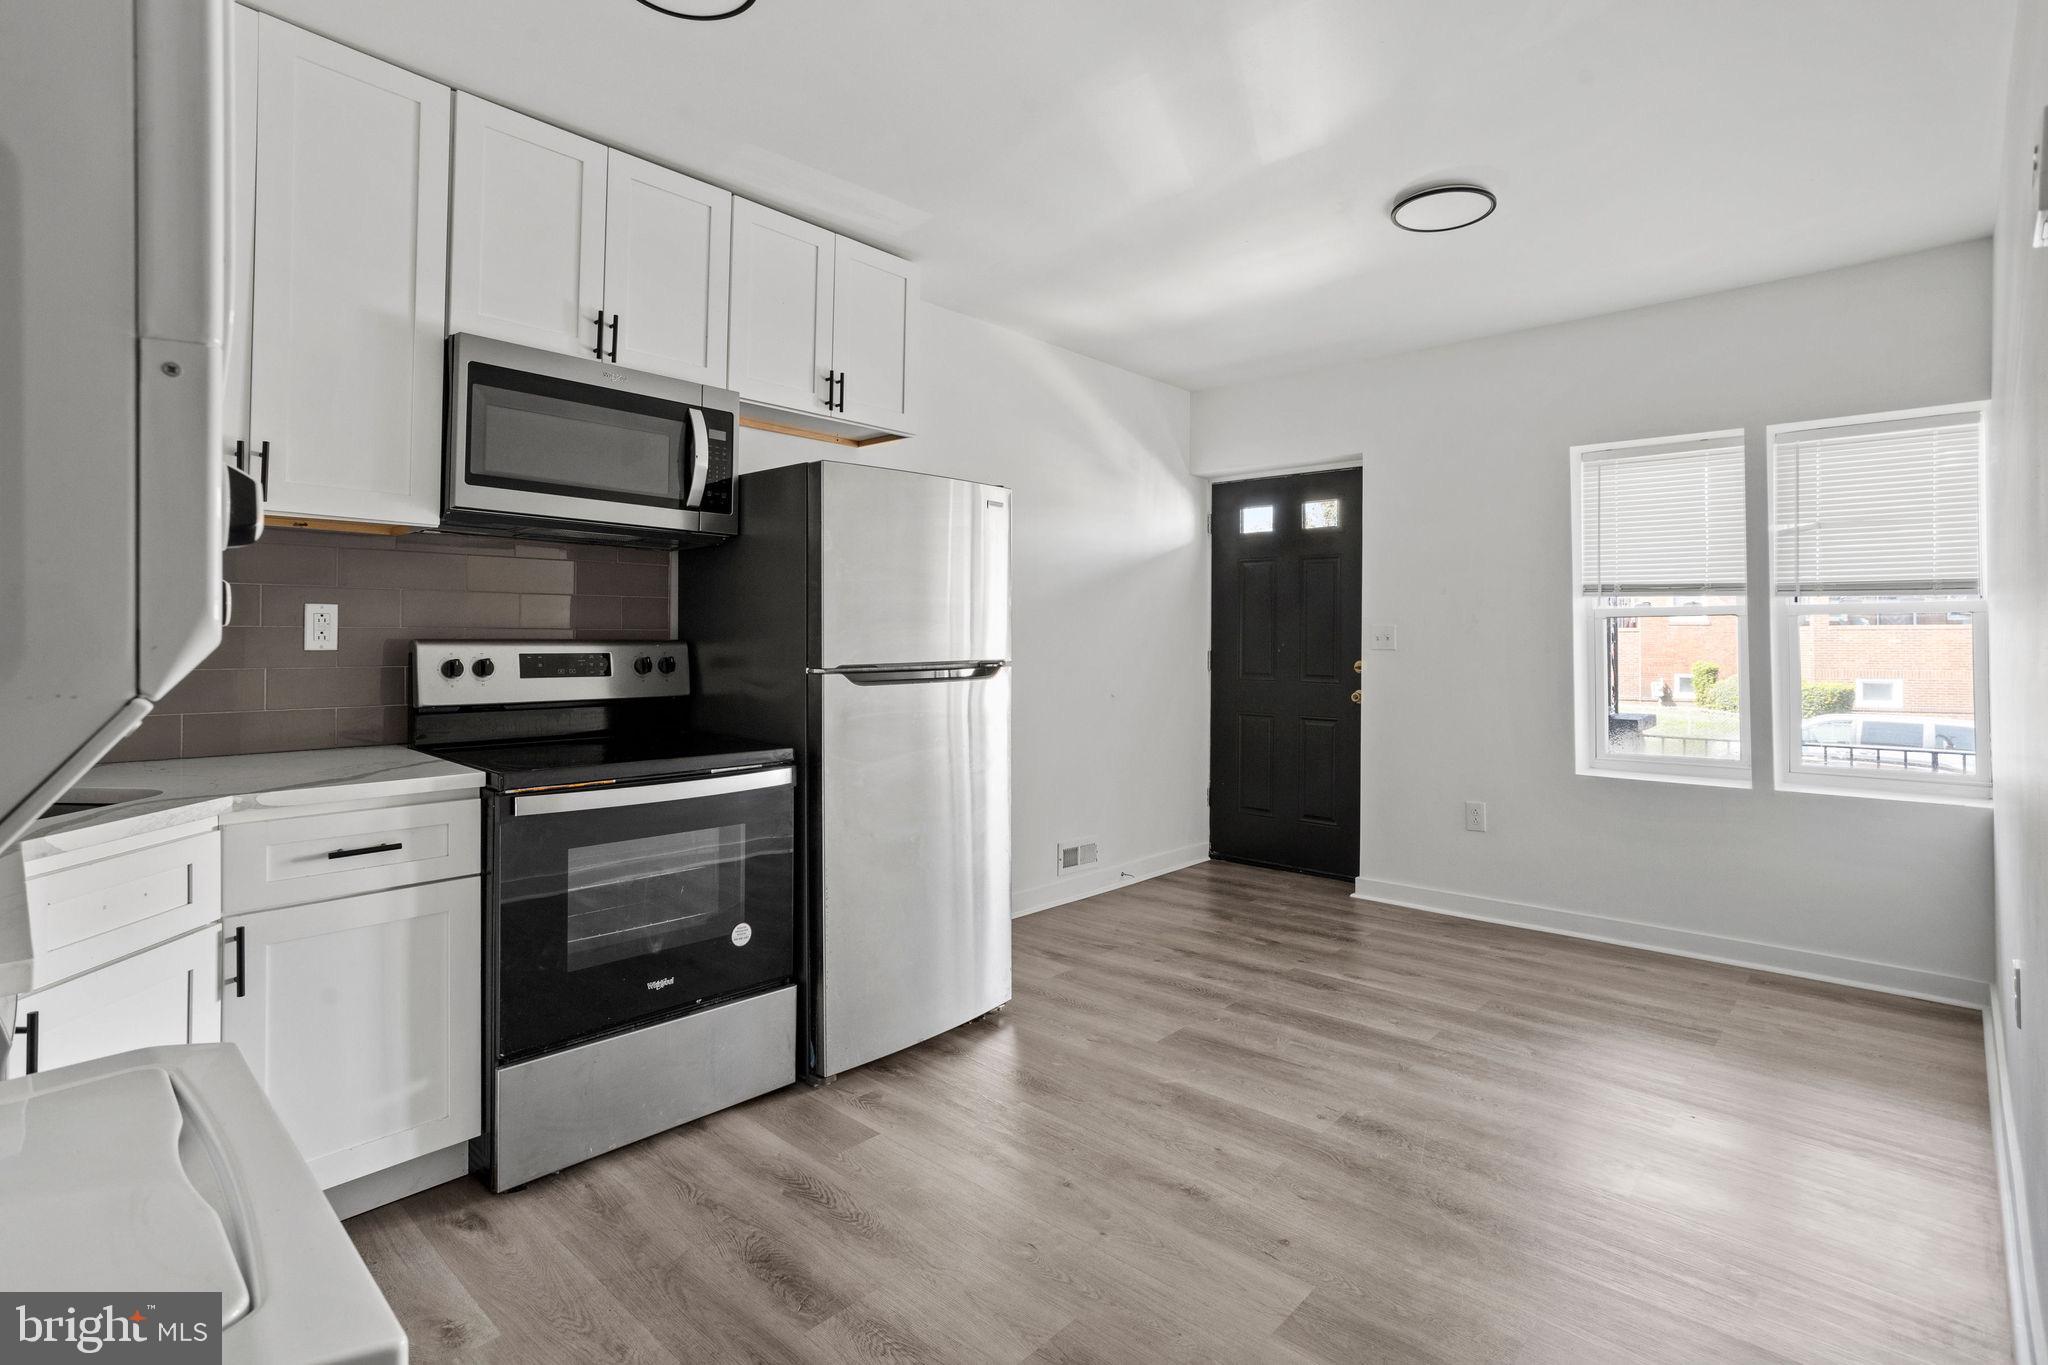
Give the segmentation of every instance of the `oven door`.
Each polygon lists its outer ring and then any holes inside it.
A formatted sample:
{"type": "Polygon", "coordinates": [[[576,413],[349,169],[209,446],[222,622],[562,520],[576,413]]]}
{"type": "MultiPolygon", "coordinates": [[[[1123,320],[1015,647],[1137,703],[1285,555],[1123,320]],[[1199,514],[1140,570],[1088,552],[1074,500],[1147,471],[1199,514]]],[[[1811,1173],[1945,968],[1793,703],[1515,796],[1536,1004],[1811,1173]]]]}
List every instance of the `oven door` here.
{"type": "Polygon", "coordinates": [[[793,980],[795,964],[794,769],[781,767],[675,781],[500,797],[494,856],[493,946],[498,1061],[510,1061],[712,1001],[793,980]]]}
{"type": "Polygon", "coordinates": [[[558,355],[464,334],[450,340],[445,509],[452,524],[494,527],[584,527],[671,537],[693,532],[729,534],[733,531],[732,414],[704,407],[701,387],[592,360],[558,355]]]}

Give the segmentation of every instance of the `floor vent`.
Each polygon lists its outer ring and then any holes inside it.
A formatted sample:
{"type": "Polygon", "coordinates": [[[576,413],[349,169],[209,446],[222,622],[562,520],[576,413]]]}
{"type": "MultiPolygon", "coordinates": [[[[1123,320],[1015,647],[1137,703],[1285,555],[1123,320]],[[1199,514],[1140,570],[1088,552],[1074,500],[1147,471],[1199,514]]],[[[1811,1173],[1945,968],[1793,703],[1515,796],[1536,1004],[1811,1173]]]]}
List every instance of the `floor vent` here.
{"type": "Polygon", "coordinates": [[[1069,844],[1057,844],[1056,869],[1058,875],[1063,876],[1076,872],[1096,863],[1099,857],[1098,843],[1092,839],[1069,844]]]}

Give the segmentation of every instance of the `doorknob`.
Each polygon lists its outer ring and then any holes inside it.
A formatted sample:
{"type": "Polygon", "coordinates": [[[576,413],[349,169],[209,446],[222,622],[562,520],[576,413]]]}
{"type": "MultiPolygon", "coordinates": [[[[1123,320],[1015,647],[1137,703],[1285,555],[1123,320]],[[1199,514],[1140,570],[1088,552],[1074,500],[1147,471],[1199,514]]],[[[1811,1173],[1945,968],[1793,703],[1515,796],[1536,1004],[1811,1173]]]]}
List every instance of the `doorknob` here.
{"type": "Polygon", "coordinates": [[[1362,690],[1355,690],[1351,693],[1350,700],[1355,704],[1359,704],[1362,700],[1362,690]]]}

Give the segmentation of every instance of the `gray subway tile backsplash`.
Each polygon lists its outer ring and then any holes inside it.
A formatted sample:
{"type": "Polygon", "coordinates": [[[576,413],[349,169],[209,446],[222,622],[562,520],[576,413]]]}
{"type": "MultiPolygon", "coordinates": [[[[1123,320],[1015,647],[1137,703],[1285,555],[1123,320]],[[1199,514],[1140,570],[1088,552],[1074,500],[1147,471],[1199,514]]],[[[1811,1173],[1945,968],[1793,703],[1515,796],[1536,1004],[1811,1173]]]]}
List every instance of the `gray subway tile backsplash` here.
{"type": "Polygon", "coordinates": [[[672,615],[667,552],[634,547],[584,546],[427,532],[395,536],[269,528],[259,543],[228,552],[225,575],[233,586],[232,617],[220,647],[111,753],[112,762],[406,742],[408,651],[413,638],[669,638],[672,615]],[[309,602],[335,603],[341,611],[337,650],[304,650],[303,607],[309,602]]]}

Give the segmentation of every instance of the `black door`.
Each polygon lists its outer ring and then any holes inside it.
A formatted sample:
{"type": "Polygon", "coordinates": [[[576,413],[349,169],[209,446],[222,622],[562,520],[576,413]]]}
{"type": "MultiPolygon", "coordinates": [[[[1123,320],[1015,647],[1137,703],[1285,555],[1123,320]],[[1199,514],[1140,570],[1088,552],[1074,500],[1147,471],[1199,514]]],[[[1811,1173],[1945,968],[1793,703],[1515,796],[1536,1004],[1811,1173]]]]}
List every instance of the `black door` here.
{"type": "Polygon", "coordinates": [[[1213,491],[1210,847],[1216,857],[1353,879],[1358,870],[1361,604],[1360,470],[1350,469],[1220,484],[1213,491]]]}

